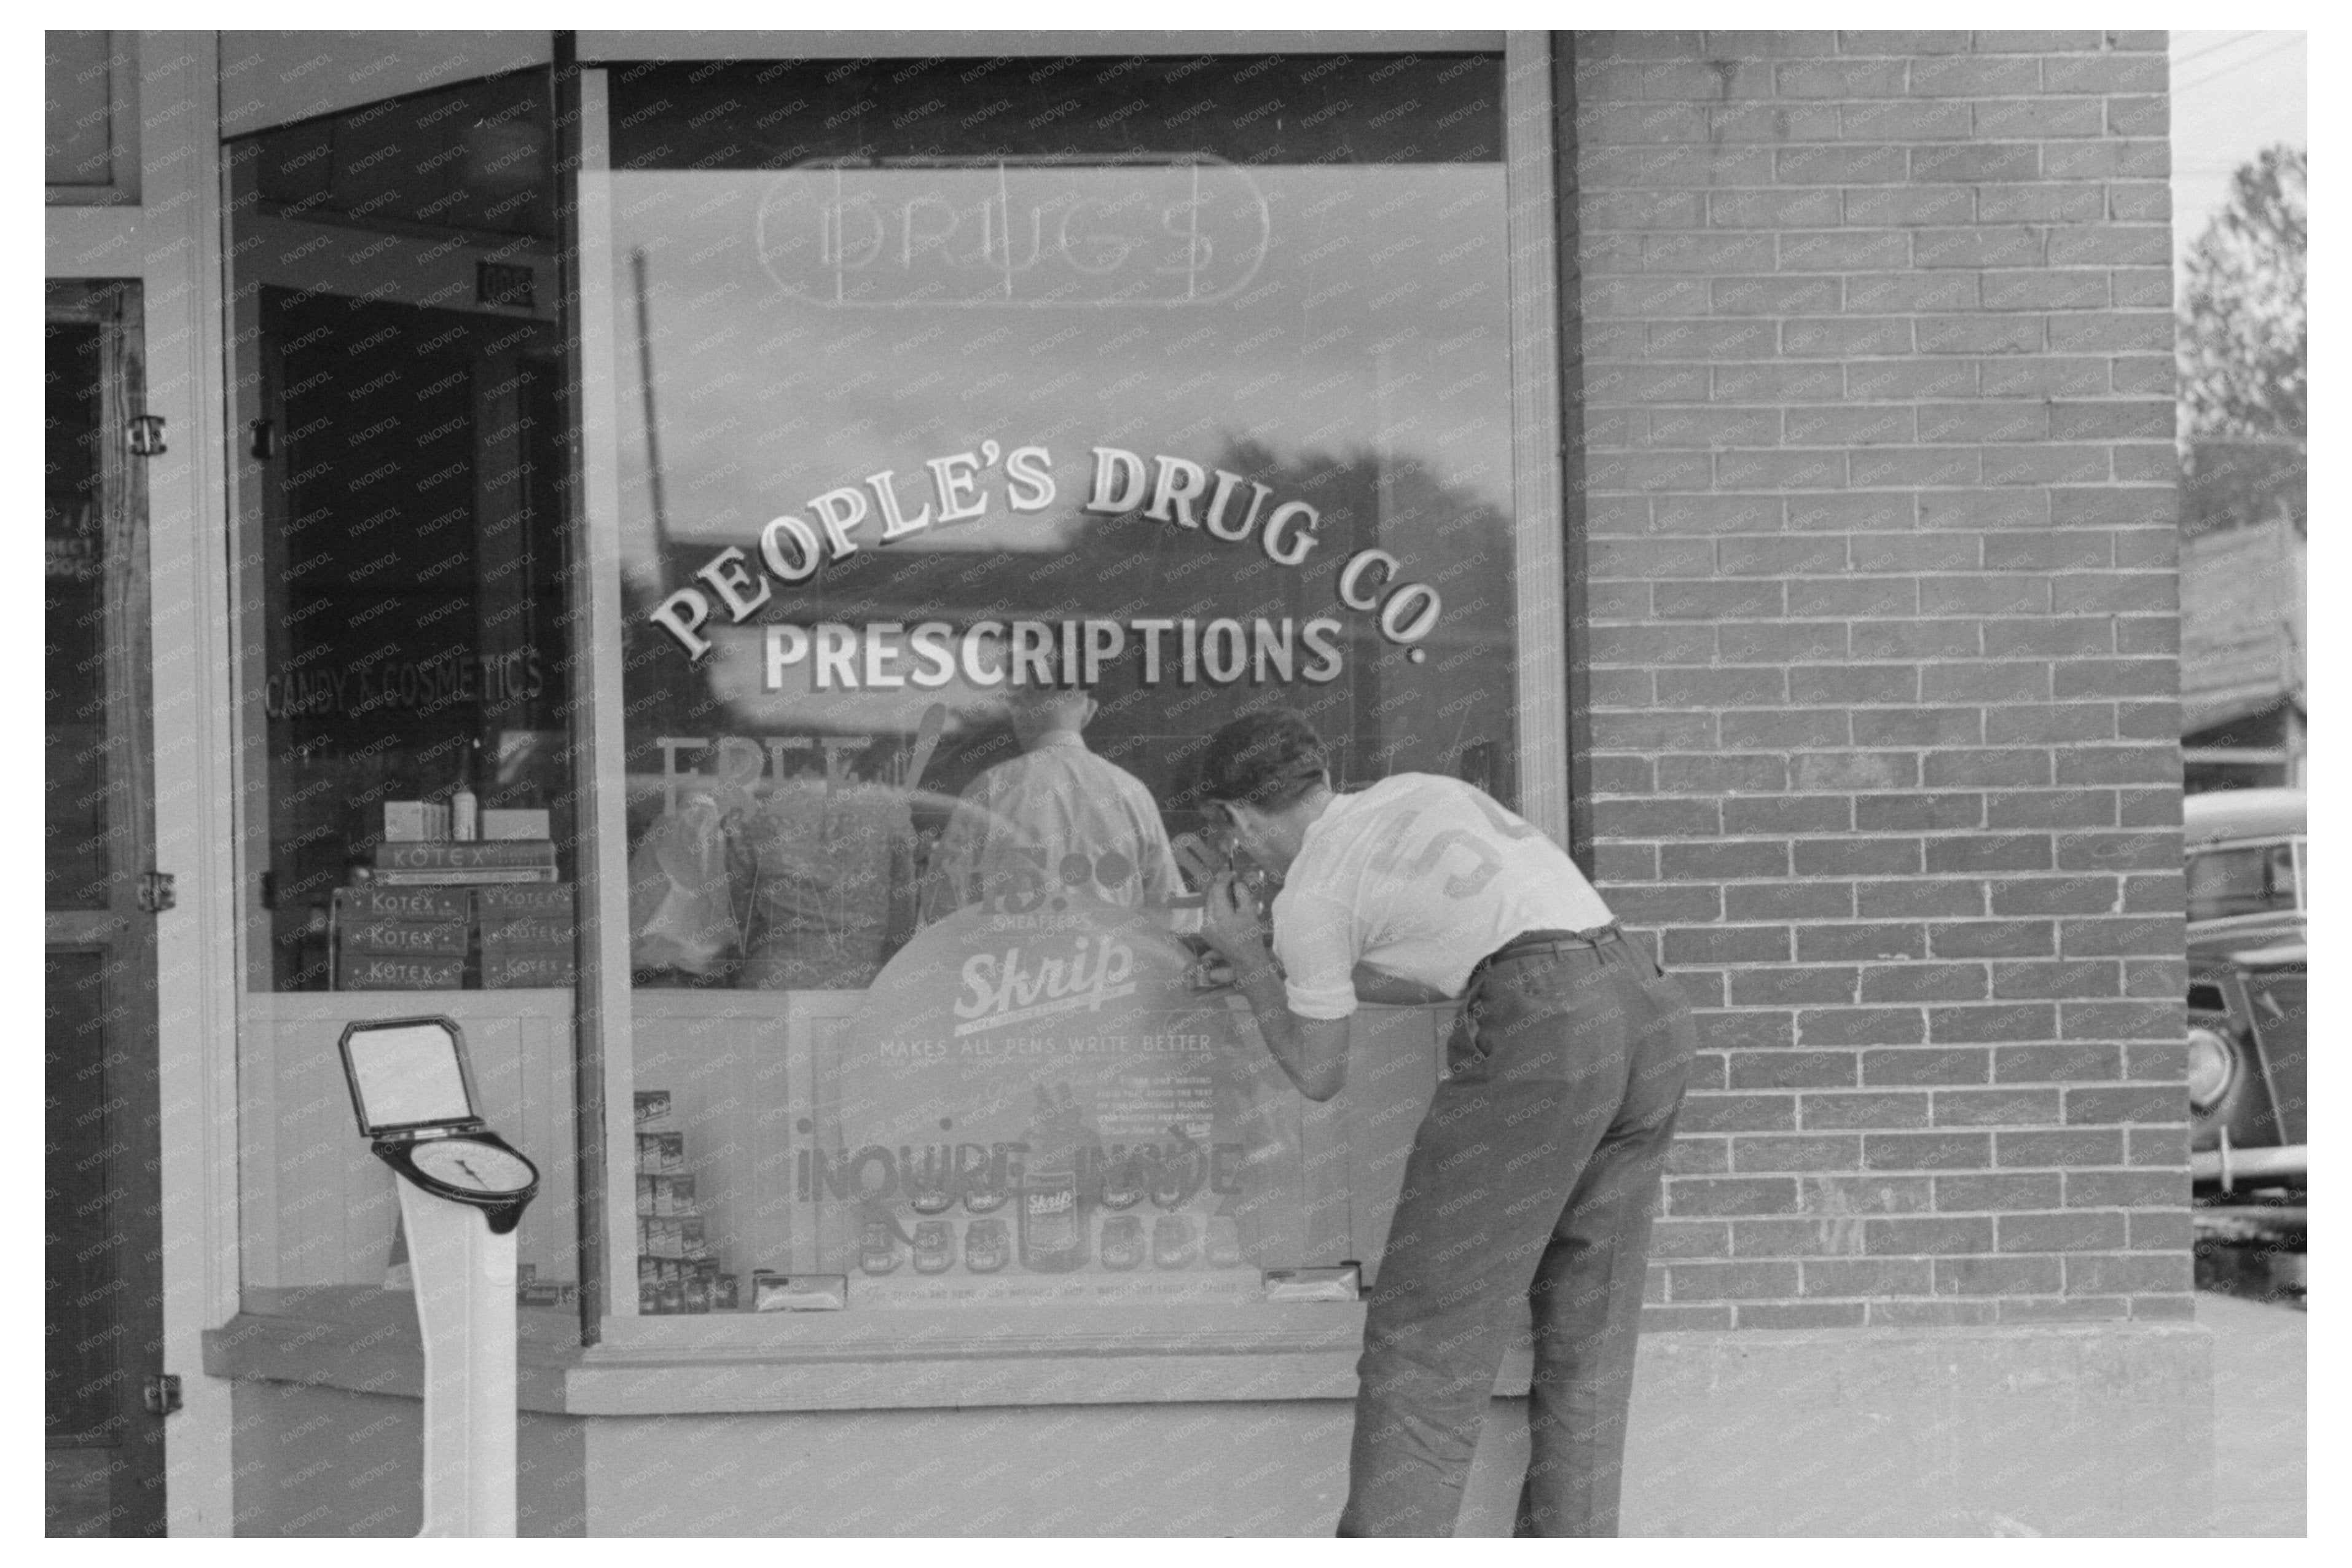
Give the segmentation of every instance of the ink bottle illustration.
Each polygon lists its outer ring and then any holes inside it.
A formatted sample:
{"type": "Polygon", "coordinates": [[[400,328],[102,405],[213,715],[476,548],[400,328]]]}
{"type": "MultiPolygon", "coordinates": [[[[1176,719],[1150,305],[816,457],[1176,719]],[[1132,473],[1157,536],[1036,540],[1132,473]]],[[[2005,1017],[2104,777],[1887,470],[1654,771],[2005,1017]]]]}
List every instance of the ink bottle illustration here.
{"type": "Polygon", "coordinates": [[[1122,1271],[1135,1268],[1145,1257],[1146,1243],[1140,1217],[1133,1215],[1115,1214],[1106,1217],[1101,1227],[1099,1257],[1105,1268],[1122,1271]]]}
{"type": "Polygon", "coordinates": [[[1101,1166],[1097,1201],[1104,1209],[1116,1212],[1132,1208],[1144,1197],[1145,1183],[1138,1169],[1138,1162],[1132,1154],[1123,1152],[1121,1157],[1101,1166]]]}
{"type": "Polygon", "coordinates": [[[964,1239],[964,1261],[967,1270],[976,1274],[994,1273],[1003,1267],[1008,1256],[1008,1240],[1004,1221],[993,1217],[971,1220],[966,1226],[964,1239]]]}
{"type": "Polygon", "coordinates": [[[947,1221],[928,1219],[918,1223],[914,1230],[913,1266],[916,1272],[922,1274],[939,1274],[952,1267],[955,1255],[955,1239],[953,1226],[947,1221]]]}
{"type": "Polygon", "coordinates": [[[1030,1151],[1021,1180],[1018,1208],[1020,1257],[1024,1268],[1037,1272],[1066,1272],[1084,1266],[1090,1251],[1088,1227],[1080,1197],[1078,1152],[1081,1142],[1093,1142],[1093,1131],[1068,1085],[1063,1083],[1051,1092],[1042,1084],[1035,1089],[1037,1105],[1026,1140],[1030,1151]]]}
{"type": "Polygon", "coordinates": [[[1155,1220],[1152,1234],[1153,1260],[1158,1268],[1175,1269],[1192,1266],[1198,1254],[1196,1231],[1191,1216],[1179,1214],[1163,1214],[1155,1220]]]}
{"type": "Polygon", "coordinates": [[[868,1275],[882,1275],[895,1271],[900,1263],[899,1251],[887,1220],[867,1220],[860,1226],[859,1266],[868,1275]]]}
{"type": "Polygon", "coordinates": [[[940,1148],[927,1149],[921,1158],[909,1163],[908,1173],[908,1200],[910,1206],[917,1215],[931,1215],[944,1213],[953,1205],[955,1195],[949,1179],[948,1150],[940,1148]]]}

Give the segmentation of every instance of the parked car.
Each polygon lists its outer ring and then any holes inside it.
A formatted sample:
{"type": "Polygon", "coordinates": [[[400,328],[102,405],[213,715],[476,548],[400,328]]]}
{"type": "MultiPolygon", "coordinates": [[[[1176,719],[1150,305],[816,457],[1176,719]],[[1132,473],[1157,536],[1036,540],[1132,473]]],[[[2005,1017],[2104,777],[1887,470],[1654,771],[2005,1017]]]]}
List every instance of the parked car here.
{"type": "Polygon", "coordinates": [[[2189,1094],[2191,1110],[2191,1174],[2200,1190],[2227,1194],[2254,1189],[2304,1190],[2307,1178],[2305,1061],[2307,975],[2306,907],[2306,795],[2303,789],[2265,788],[2194,794],[2186,800],[2189,1094]]]}

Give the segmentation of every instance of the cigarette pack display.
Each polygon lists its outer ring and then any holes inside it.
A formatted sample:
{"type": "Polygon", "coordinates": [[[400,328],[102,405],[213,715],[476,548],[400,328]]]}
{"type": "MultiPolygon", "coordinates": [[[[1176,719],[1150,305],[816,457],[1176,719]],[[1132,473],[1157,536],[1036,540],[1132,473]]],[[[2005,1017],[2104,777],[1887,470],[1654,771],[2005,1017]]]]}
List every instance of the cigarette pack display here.
{"type": "Polygon", "coordinates": [[[575,984],[577,973],[575,954],[568,948],[561,952],[521,950],[497,951],[486,946],[482,955],[481,976],[484,989],[560,988],[575,984]]]}
{"type": "Polygon", "coordinates": [[[687,1278],[687,1310],[690,1313],[736,1310],[737,1292],[734,1275],[722,1273],[717,1259],[702,1259],[691,1263],[687,1278]]]}
{"type": "Polygon", "coordinates": [[[681,1222],[678,1218],[640,1215],[637,1221],[639,1255],[641,1258],[649,1257],[658,1259],[682,1259],[685,1256],[681,1222]]]}
{"type": "Polygon", "coordinates": [[[465,962],[462,955],[404,956],[349,952],[339,954],[335,967],[336,990],[455,990],[462,988],[465,962]]]}
{"type": "Polygon", "coordinates": [[[672,1104],[670,1091],[666,1089],[642,1090],[634,1091],[636,1127],[641,1131],[654,1130],[666,1121],[670,1113],[672,1104]]]}
{"type": "Polygon", "coordinates": [[[432,886],[397,887],[373,882],[333,890],[332,911],[339,924],[363,920],[429,921],[465,923],[472,920],[474,894],[464,889],[432,886]]]}
{"type": "Polygon", "coordinates": [[[695,1215],[695,1178],[691,1175],[669,1176],[641,1174],[636,1177],[636,1213],[641,1215],[673,1218],[695,1215]]]}
{"type": "Polygon", "coordinates": [[[784,1275],[756,1268],[751,1280],[753,1311],[841,1310],[845,1307],[847,1280],[845,1275],[784,1275]]]}
{"type": "Polygon", "coordinates": [[[683,1173],[685,1167],[684,1135],[678,1131],[639,1132],[636,1139],[638,1172],[643,1174],[673,1175],[683,1173]]]}
{"type": "Polygon", "coordinates": [[[550,834],[550,813],[544,808],[484,808],[480,813],[481,838],[486,841],[522,840],[546,840],[550,834]]]}
{"type": "Polygon", "coordinates": [[[455,954],[462,957],[467,950],[468,930],[462,921],[433,920],[401,920],[363,918],[338,921],[337,935],[341,949],[344,953],[424,954],[455,954]]]}

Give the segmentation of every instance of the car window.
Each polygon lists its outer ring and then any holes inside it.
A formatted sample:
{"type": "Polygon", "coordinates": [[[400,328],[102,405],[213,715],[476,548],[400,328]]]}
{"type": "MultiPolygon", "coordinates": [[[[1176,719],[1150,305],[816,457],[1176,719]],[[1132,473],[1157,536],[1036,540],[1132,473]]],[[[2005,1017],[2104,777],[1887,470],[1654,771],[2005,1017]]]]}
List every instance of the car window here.
{"type": "Polygon", "coordinates": [[[2213,849],[2192,854],[2188,864],[2188,920],[2194,921],[2299,908],[2294,845],[2283,843],[2213,849]]]}

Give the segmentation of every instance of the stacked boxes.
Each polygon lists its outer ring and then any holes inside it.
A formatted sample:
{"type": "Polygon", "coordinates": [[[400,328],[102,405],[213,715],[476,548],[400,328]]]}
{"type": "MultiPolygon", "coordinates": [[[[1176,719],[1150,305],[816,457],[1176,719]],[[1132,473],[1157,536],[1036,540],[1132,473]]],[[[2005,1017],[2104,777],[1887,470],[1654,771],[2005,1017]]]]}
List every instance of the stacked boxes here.
{"type": "Polygon", "coordinates": [[[477,887],[388,883],[380,877],[334,892],[331,919],[334,984],[337,990],[432,990],[571,987],[577,981],[573,885],[563,882],[477,887]]]}
{"type": "Polygon", "coordinates": [[[720,1259],[708,1238],[705,1219],[696,1208],[696,1180],[687,1168],[684,1133],[667,1129],[671,1098],[666,1090],[636,1092],[636,1206],[638,1235],[639,1310],[642,1316],[735,1310],[738,1305],[737,1277],[721,1271],[720,1259]]]}
{"type": "Polygon", "coordinates": [[[476,893],[481,948],[481,985],[485,989],[571,986],[576,980],[574,906],[572,885],[559,882],[534,886],[482,887],[476,893]]]}
{"type": "Polygon", "coordinates": [[[465,889],[432,887],[382,887],[373,885],[335,889],[331,910],[335,987],[339,990],[458,990],[463,984],[469,943],[470,903],[465,889]]]}
{"type": "Polygon", "coordinates": [[[374,879],[383,883],[403,885],[524,885],[555,882],[558,877],[555,846],[550,841],[409,841],[387,839],[377,844],[374,854],[374,879]]]}
{"type": "Polygon", "coordinates": [[[517,1304],[521,1307],[557,1308],[578,1305],[577,1285],[572,1279],[539,1279],[534,1263],[519,1263],[517,1270],[517,1304]]]}

